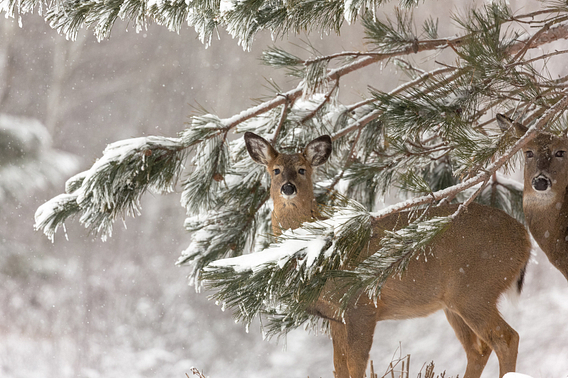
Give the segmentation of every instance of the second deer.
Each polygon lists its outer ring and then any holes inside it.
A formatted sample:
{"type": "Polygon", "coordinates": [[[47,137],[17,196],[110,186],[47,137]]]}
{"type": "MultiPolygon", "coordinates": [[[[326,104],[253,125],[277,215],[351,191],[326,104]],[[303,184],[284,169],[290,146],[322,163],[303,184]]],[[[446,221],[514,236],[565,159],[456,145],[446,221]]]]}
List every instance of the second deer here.
{"type": "MultiPolygon", "coordinates": [[[[522,148],[525,157],[524,176],[523,207],[526,221],[531,233],[550,261],[564,276],[568,281],[568,137],[555,135],[549,132],[539,131],[534,139],[522,148]]],[[[496,118],[501,129],[505,131],[512,128],[519,138],[526,133],[527,127],[499,113],[496,118]]]]}
{"type": "MultiPolygon", "coordinates": [[[[425,316],[442,309],[467,355],[467,365],[464,378],[479,378],[493,350],[499,359],[500,378],[507,372],[515,371],[519,339],[517,332],[504,321],[497,308],[497,302],[501,295],[515,284],[520,291],[525,268],[530,254],[531,245],[528,234],[522,225],[500,210],[471,203],[468,209],[456,218],[444,233],[436,237],[428,251],[410,262],[402,277],[391,277],[384,283],[378,302],[373,302],[365,295],[358,296],[348,307],[343,317],[339,317],[339,304],[334,295],[337,285],[329,280],[311,311],[330,320],[334,365],[336,378],[363,378],[367,366],[376,323],[386,319],[406,319],[425,316]]],[[[318,218],[317,205],[313,195],[312,168],[326,162],[331,153],[331,138],[323,135],[309,143],[301,154],[280,154],[263,138],[252,133],[245,133],[245,139],[248,151],[253,160],[266,166],[271,178],[271,196],[275,206],[272,215],[273,233],[277,235],[284,229],[300,227],[301,223],[318,218]]],[[[408,224],[413,219],[409,212],[392,215],[372,222],[373,234],[366,252],[361,254],[364,259],[380,249],[380,242],[385,230],[395,230],[408,224]]],[[[456,212],[457,204],[430,209],[427,216],[446,216],[456,212]]]]}

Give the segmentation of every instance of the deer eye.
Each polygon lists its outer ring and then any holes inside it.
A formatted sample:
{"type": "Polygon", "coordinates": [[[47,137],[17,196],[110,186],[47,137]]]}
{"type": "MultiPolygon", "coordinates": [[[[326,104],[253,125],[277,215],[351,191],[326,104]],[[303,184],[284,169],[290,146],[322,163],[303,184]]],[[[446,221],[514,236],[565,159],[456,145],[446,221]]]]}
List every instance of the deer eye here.
{"type": "Polygon", "coordinates": [[[300,169],[299,169],[298,173],[302,175],[304,175],[306,171],[306,170],[302,168],[300,169]]]}
{"type": "Polygon", "coordinates": [[[274,169],[273,171],[274,175],[279,175],[281,173],[280,169],[274,169]]]}
{"type": "Polygon", "coordinates": [[[534,157],[534,152],[532,151],[526,151],[525,154],[526,158],[529,159],[534,157]]]}
{"type": "Polygon", "coordinates": [[[557,151],[555,154],[555,156],[561,158],[565,156],[565,151],[557,151]]]}

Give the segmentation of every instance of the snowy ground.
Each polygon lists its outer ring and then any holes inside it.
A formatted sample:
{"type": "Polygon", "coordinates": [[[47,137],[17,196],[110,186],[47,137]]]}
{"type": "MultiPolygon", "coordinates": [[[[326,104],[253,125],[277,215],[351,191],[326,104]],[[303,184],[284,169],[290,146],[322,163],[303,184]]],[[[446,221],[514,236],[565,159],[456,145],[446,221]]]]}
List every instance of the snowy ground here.
{"type": "MultiPolygon", "coordinates": [[[[161,299],[144,298],[144,287],[136,297],[128,292],[102,302],[106,310],[99,313],[92,307],[93,315],[84,314],[85,307],[71,305],[74,296],[81,293],[69,287],[69,297],[63,296],[50,303],[55,308],[59,307],[55,314],[42,308],[45,298],[58,293],[35,286],[38,297],[27,307],[17,301],[30,301],[23,294],[19,299],[2,297],[2,302],[10,308],[20,308],[19,316],[25,321],[12,327],[3,320],[0,326],[0,376],[5,378],[42,377],[184,377],[194,366],[212,378],[263,377],[332,377],[331,342],[325,335],[317,336],[298,330],[279,343],[263,341],[256,328],[247,334],[241,325],[234,324],[229,313],[223,313],[220,308],[204,300],[206,294],[193,294],[183,281],[183,271],[176,268],[176,276],[167,277],[165,268],[155,265],[154,270],[163,278],[145,277],[160,289],[161,299]],[[120,300],[121,295],[132,297],[126,302],[120,300]]],[[[525,289],[517,304],[504,300],[501,307],[505,318],[520,333],[521,341],[518,362],[518,371],[536,378],[568,378],[568,328],[566,322],[568,311],[568,286],[564,279],[547,261],[539,251],[529,266],[525,289]]],[[[379,323],[371,356],[377,372],[385,370],[394,355],[411,354],[411,376],[416,376],[426,362],[435,361],[437,374],[445,370],[448,376],[464,375],[465,356],[443,314],[438,313],[427,318],[404,321],[387,321],[379,323]]],[[[482,377],[498,376],[497,360],[493,354],[482,377]]],[[[135,273],[136,267],[124,272],[126,281],[140,279],[135,273]]],[[[118,283],[114,291],[121,294],[125,289],[118,283]]],[[[14,315],[4,308],[4,320],[14,315]]],[[[105,274],[114,274],[112,267],[105,274]]],[[[104,282],[93,282],[99,287],[104,282]]]]}

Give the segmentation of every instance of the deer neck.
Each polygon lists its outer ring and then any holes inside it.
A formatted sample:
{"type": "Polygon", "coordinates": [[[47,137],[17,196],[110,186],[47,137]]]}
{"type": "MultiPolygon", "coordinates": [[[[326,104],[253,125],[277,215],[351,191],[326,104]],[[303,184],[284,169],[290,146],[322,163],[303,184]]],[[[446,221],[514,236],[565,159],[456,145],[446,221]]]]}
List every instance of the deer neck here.
{"type": "Polygon", "coordinates": [[[523,207],[527,224],[531,233],[541,248],[548,256],[550,260],[566,259],[568,248],[568,194],[566,191],[549,199],[544,199],[531,188],[523,197],[523,207]]]}
{"type": "Polygon", "coordinates": [[[297,196],[291,199],[284,199],[281,197],[274,201],[274,209],[272,213],[272,227],[274,235],[280,235],[283,230],[298,228],[303,222],[310,221],[317,218],[318,214],[316,199],[312,196],[297,196]]]}

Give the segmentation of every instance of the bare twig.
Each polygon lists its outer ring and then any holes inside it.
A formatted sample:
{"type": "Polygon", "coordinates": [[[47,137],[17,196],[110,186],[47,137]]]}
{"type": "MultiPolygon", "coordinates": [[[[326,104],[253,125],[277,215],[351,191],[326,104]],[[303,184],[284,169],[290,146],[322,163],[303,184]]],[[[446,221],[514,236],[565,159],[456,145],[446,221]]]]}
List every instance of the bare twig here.
{"type": "Polygon", "coordinates": [[[538,38],[530,38],[526,41],[520,41],[510,46],[507,52],[512,55],[516,54],[525,48],[532,49],[540,46],[544,44],[552,42],[560,39],[564,39],[568,38],[568,25],[562,24],[555,27],[551,27],[545,31],[538,33],[538,38]]]}
{"type": "Polygon", "coordinates": [[[290,101],[286,101],[283,106],[277,127],[273,138],[271,142],[273,146],[277,139],[283,124],[286,119],[290,101]]]}
{"type": "Polygon", "coordinates": [[[510,68],[518,65],[522,65],[531,63],[539,60],[543,60],[557,55],[560,55],[568,53],[568,50],[556,50],[555,52],[543,54],[539,56],[526,60],[522,61],[518,61],[506,65],[506,68],[510,68]]]}
{"type": "Polygon", "coordinates": [[[524,47],[513,57],[513,61],[517,61],[521,59],[531,46],[536,41],[552,27],[552,26],[568,19],[568,15],[563,17],[560,17],[548,22],[538,31],[526,42],[524,47]]]}
{"type": "Polygon", "coordinates": [[[304,117],[302,119],[300,122],[302,124],[316,115],[330,99],[333,93],[339,86],[339,80],[336,80],[334,86],[329,90],[324,99],[314,110],[304,117]]]}
{"type": "Polygon", "coordinates": [[[540,10],[525,14],[512,17],[510,21],[522,22],[526,22],[520,20],[524,18],[529,18],[534,19],[534,17],[544,14],[557,13],[559,12],[553,9],[543,9],[545,10],[540,10]]]}
{"type": "MultiPolygon", "coordinates": [[[[194,367],[193,366],[190,370],[193,375],[199,378],[208,378],[203,373],[196,368],[194,367]]],[[[187,372],[185,377],[190,378],[189,374],[187,372]]]]}

